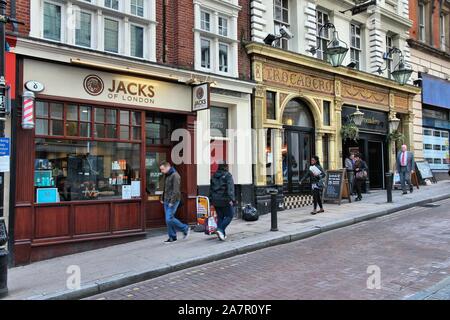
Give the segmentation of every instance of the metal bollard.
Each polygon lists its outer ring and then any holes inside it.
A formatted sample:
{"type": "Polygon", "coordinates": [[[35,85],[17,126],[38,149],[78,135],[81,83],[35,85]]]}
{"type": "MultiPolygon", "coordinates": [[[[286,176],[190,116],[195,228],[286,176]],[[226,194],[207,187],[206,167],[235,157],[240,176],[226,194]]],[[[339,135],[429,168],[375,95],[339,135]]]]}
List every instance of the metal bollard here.
{"type": "Polygon", "coordinates": [[[8,265],[8,252],[5,248],[1,248],[4,244],[5,246],[8,240],[8,236],[5,223],[4,220],[0,220],[0,297],[1,298],[7,295],[8,293],[7,281],[8,265]]]}
{"type": "Polygon", "coordinates": [[[393,174],[390,172],[386,173],[385,174],[385,182],[387,194],[387,201],[388,203],[392,203],[392,182],[393,174]]]}
{"type": "Polygon", "coordinates": [[[271,196],[271,230],[269,231],[278,231],[277,220],[277,212],[278,208],[277,199],[278,191],[275,189],[273,189],[269,191],[269,192],[271,196]]]}

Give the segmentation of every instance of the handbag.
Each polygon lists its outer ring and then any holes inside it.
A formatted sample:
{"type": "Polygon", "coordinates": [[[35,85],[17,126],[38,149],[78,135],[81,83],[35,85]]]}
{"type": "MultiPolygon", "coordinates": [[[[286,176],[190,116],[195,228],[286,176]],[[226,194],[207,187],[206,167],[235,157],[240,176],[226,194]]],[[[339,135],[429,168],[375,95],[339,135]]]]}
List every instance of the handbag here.
{"type": "Polygon", "coordinates": [[[356,179],[363,180],[365,180],[367,177],[367,172],[365,170],[361,170],[357,172],[356,173],[356,179]]]}

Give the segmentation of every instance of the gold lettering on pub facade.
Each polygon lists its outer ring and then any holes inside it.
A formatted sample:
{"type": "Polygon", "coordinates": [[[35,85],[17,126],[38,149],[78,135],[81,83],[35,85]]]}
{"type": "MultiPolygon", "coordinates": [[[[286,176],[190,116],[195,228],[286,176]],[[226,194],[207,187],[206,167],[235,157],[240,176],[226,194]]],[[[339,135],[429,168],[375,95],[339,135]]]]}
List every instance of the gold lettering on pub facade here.
{"type": "Polygon", "coordinates": [[[333,80],[326,79],[322,78],[316,76],[298,72],[289,71],[284,69],[272,67],[273,66],[264,65],[263,70],[263,81],[270,83],[279,84],[291,87],[310,90],[332,95],[334,94],[334,87],[333,80]]]}

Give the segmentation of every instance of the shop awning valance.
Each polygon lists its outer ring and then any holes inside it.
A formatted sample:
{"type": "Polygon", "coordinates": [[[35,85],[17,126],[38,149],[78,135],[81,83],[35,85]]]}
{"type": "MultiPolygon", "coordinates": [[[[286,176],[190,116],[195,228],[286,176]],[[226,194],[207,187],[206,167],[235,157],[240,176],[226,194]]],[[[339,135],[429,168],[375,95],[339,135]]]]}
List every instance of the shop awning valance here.
{"type": "Polygon", "coordinates": [[[421,73],[422,81],[422,103],[435,106],[446,108],[450,109],[450,82],[443,79],[425,74],[421,73]]]}

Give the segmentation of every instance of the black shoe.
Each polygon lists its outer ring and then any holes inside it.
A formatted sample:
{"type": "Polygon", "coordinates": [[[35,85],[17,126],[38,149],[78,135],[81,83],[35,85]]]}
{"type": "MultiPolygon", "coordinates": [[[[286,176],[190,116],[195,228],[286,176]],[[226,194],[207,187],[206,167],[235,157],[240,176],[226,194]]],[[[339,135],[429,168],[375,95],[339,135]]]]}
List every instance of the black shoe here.
{"type": "Polygon", "coordinates": [[[165,244],[169,244],[173,243],[177,241],[177,239],[174,239],[170,238],[165,241],[164,242],[165,244]]]}
{"type": "Polygon", "coordinates": [[[410,187],[410,193],[413,193],[413,187],[410,187]]]}
{"type": "Polygon", "coordinates": [[[315,211],[314,209],[313,211],[309,213],[312,215],[316,215],[317,213],[316,209],[315,211]]]}
{"type": "Polygon", "coordinates": [[[403,195],[407,194],[407,191],[403,191],[402,194],[403,195]]]}

